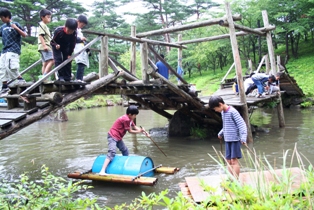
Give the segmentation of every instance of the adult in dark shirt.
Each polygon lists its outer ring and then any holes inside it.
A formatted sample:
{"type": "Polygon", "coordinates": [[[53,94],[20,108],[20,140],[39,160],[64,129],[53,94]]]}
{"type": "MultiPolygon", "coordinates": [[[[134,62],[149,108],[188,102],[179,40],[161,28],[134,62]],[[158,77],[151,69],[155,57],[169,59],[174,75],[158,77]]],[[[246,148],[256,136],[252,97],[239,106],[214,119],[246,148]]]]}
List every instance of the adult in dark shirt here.
{"type": "MultiPolygon", "coordinates": [[[[78,26],[77,20],[72,18],[68,18],[66,21],[65,26],[60,26],[55,29],[53,38],[51,42],[55,63],[55,67],[59,66],[62,63],[69,58],[70,58],[74,50],[75,45],[78,38],[77,39],[77,34],[76,30],[78,26]]],[[[58,76],[59,81],[70,81],[71,79],[71,62],[67,64],[58,71],[58,76]]]]}

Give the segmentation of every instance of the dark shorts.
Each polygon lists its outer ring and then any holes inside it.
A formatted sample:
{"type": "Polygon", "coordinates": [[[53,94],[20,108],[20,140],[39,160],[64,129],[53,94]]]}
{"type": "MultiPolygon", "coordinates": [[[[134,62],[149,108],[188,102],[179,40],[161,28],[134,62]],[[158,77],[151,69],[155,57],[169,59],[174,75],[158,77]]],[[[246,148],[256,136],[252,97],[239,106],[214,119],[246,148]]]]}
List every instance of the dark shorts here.
{"type": "Polygon", "coordinates": [[[235,141],[233,142],[225,142],[225,155],[227,160],[235,159],[235,158],[239,159],[242,158],[241,147],[241,142],[239,141],[235,141]]]}

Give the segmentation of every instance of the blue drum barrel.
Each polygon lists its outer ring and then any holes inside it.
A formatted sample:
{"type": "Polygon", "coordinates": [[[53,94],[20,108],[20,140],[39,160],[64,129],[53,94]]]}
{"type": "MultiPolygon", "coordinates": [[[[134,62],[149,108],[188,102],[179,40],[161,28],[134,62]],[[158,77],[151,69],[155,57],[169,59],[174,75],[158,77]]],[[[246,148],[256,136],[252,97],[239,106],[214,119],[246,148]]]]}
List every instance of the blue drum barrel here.
{"type": "MultiPolygon", "coordinates": [[[[154,164],[151,158],[142,156],[126,156],[116,155],[112,161],[111,161],[106,169],[106,173],[110,174],[125,175],[136,176],[140,174],[150,170],[154,168],[154,164]]],[[[99,173],[103,165],[106,158],[106,155],[99,155],[94,162],[92,168],[92,172],[95,173],[99,173]]],[[[150,177],[154,176],[154,170],[144,174],[143,176],[150,177]]]]}

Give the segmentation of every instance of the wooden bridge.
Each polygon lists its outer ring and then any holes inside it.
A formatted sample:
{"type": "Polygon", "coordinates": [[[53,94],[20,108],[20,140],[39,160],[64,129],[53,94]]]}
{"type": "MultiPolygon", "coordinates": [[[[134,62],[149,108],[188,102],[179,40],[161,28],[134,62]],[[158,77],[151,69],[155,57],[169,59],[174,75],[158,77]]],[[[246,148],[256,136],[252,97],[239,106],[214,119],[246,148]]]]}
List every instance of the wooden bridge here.
{"type": "MultiPolygon", "coordinates": [[[[138,34],[133,33],[132,37],[125,37],[101,32],[85,31],[85,33],[94,34],[98,36],[83,48],[83,49],[72,56],[35,83],[30,83],[23,85],[10,86],[11,91],[9,95],[5,97],[7,103],[0,104],[0,140],[39,120],[53,112],[82,97],[93,94],[110,95],[123,95],[135,101],[142,108],[148,108],[165,117],[170,120],[174,116],[165,110],[178,110],[185,115],[200,123],[221,125],[221,117],[216,113],[206,108],[209,96],[205,97],[198,97],[198,92],[192,90],[190,85],[179,75],[171,67],[155,50],[153,46],[157,45],[168,46],[178,49],[178,65],[182,67],[182,49],[186,48],[185,44],[228,38],[230,38],[233,43],[236,36],[254,33],[260,36],[267,36],[274,26],[265,26],[264,28],[252,29],[236,24],[233,21],[241,20],[241,17],[233,16],[228,12],[226,17],[165,29],[138,34]],[[71,61],[84,50],[88,48],[101,39],[100,60],[100,66],[99,73],[92,74],[83,78],[87,83],[73,82],[63,82],[57,81],[49,82],[45,82],[45,80],[65,65],[71,61]],[[229,27],[230,34],[194,40],[184,41],[180,41],[180,34],[178,43],[167,43],[143,38],[148,36],[180,31],[217,24],[223,27],[229,27]],[[118,38],[123,40],[132,42],[131,65],[130,70],[127,69],[109,55],[108,38],[118,38]],[[153,61],[149,58],[149,54],[153,55],[163,62],[173,74],[180,79],[183,85],[177,85],[172,83],[156,72],[157,68],[153,61]],[[136,51],[135,44],[141,43],[142,79],[136,77],[136,71],[134,63],[136,51]],[[241,31],[236,33],[232,30],[232,26],[241,31]],[[109,66],[113,71],[113,73],[108,73],[109,66]]],[[[223,96],[228,104],[232,105],[245,107],[265,101],[275,100],[279,97],[276,95],[271,95],[264,98],[250,98],[243,102],[240,88],[240,97],[234,95],[227,86],[220,92],[215,93],[223,96]]],[[[286,80],[281,82],[281,88],[288,94],[293,93],[302,94],[293,79],[286,74],[286,80]]],[[[238,61],[235,58],[235,65],[237,73],[237,77],[242,78],[242,68],[239,69],[238,61]]],[[[38,61],[21,73],[22,75],[33,67],[42,62],[38,61]]],[[[272,72],[276,68],[272,66],[272,72]]],[[[273,64],[273,58],[270,63],[273,64]]]]}

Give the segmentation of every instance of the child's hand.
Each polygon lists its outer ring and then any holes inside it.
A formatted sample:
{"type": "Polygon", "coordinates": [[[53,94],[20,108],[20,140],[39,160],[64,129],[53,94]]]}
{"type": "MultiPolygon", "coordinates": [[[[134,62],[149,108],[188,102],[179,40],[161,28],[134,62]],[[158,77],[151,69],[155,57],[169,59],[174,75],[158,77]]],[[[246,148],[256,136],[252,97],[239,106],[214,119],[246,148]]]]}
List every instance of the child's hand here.
{"type": "Polygon", "coordinates": [[[60,45],[58,43],[56,46],[57,51],[58,50],[60,49],[60,45]]]}
{"type": "Polygon", "coordinates": [[[84,41],[88,40],[84,37],[81,37],[82,42],[83,41],[84,41]]]}
{"type": "Polygon", "coordinates": [[[218,139],[223,139],[221,138],[223,137],[218,135],[218,139]]]}

